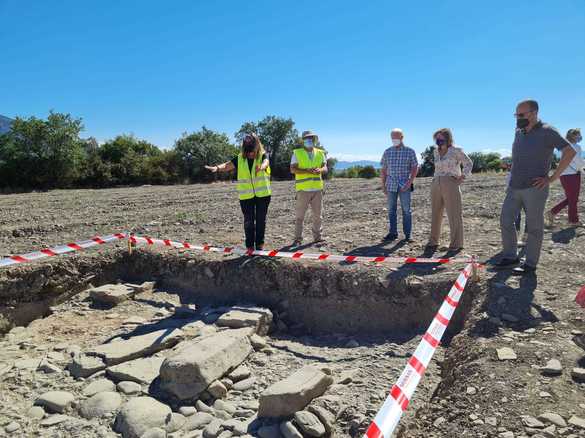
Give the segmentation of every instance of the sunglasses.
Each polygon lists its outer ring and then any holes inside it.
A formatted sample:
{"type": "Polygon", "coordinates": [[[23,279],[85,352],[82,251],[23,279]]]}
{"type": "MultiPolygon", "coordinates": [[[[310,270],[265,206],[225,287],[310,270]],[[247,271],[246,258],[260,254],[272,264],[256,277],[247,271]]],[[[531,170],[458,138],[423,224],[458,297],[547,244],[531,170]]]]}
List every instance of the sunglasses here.
{"type": "Polygon", "coordinates": [[[513,115],[517,118],[525,118],[523,117],[530,113],[535,112],[534,110],[531,110],[526,112],[520,113],[516,113],[513,115]]]}

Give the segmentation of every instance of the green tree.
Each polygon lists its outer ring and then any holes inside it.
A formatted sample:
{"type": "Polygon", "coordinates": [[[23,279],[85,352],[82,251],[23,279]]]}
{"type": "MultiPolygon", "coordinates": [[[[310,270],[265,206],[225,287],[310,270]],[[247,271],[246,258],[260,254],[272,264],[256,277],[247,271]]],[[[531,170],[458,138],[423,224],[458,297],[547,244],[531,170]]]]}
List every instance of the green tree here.
{"type": "Polygon", "coordinates": [[[501,156],[497,153],[489,153],[475,152],[468,155],[473,162],[473,167],[472,172],[474,173],[492,171],[499,171],[502,167],[502,160],[501,156]]]}
{"type": "Polygon", "coordinates": [[[421,164],[418,172],[418,176],[425,177],[431,177],[434,173],[434,156],[435,146],[428,146],[425,150],[421,155],[422,160],[422,164],[421,164]]]}
{"type": "Polygon", "coordinates": [[[111,183],[116,184],[143,184],[149,182],[147,176],[147,166],[148,160],[161,155],[162,151],[154,145],[144,140],[138,139],[133,135],[124,134],[106,142],[99,148],[99,154],[104,164],[109,170],[111,177],[111,183]]]}
{"type": "Polygon", "coordinates": [[[235,134],[236,139],[240,142],[246,133],[256,133],[265,147],[269,155],[270,163],[272,170],[272,176],[276,178],[290,178],[290,174],[289,167],[293,149],[297,146],[303,145],[298,133],[294,126],[295,124],[291,118],[285,118],[271,115],[266,117],[258,122],[245,122],[235,134]]]}
{"type": "Polygon", "coordinates": [[[151,184],[170,184],[180,182],[181,162],[175,150],[168,150],[166,151],[162,151],[160,154],[153,156],[147,158],[144,168],[144,177],[147,182],[151,184]]]}
{"type": "Polygon", "coordinates": [[[223,133],[218,133],[203,126],[200,131],[194,132],[190,134],[184,133],[181,138],[175,142],[174,149],[179,164],[181,169],[181,175],[191,181],[210,181],[217,177],[207,171],[203,166],[216,164],[227,161],[234,157],[238,153],[238,149],[230,143],[228,136],[223,133]]]}
{"type": "Polygon", "coordinates": [[[378,174],[377,170],[371,165],[366,165],[368,166],[361,167],[358,171],[358,177],[361,178],[371,179],[376,177],[378,174]]]}
{"type": "Polygon", "coordinates": [[[81,174],[85,157],[85,152],[79,134],[83,129],[82,120],[73,118],[70,114],[55,113],[51,111],[46,120],[31,117],[27,119],[17,117],[13,122],[11,130],[0,137],[0,172],[3,186],[14,187],[48,189],[57,187],[62,188],[69,187],[77,181],[81,174]]]}
{"type": "Polygon", "coordinates": [[[330,157],[328,158],[327,159],[327,165],[328,171],[327,173],[323,175],[323,178],[327,180],[332,179],[335,173],[335,168],[338,162],[337,158],[330,157]]]}

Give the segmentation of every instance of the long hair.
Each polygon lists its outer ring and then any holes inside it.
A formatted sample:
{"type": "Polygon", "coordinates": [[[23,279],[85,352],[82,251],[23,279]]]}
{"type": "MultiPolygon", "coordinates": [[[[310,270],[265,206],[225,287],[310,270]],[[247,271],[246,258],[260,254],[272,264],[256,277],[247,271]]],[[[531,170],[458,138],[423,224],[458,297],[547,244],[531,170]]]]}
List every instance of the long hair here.
{"type": "Polygon", "coordinates": [[[445,139],[447,148],[453,146],[454,144],[453,136],[452,131],[448,128],[442,128],[438,130],[433,134],[433,139],[436,140],[436,138],[439,134],[443,136],[445,139]]]}
{"type": "Polygon", "coordinates": [[[241,151],[244,156],[244,150],[247,138],[250,137],[253,139],[254,143],[254,148],[255,156],[256,158],[260,157],[265,154],[265,149],[262,143],[256,133],[251,133],[244,135],[244,136],[243,140],[242,138],[241,151]]]}

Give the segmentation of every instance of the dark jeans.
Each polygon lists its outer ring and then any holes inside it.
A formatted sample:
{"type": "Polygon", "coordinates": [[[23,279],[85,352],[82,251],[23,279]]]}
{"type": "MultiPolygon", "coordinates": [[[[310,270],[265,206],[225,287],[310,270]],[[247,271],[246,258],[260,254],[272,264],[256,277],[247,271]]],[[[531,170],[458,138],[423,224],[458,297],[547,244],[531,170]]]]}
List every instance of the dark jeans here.
{"type": "Polygon", "coordinates": [[[399,190],[395,192],[388,192],[387,198],[388,200],[389,234],[396,236],[398,235],[397,220],[397,207],[398,199],[400,199],[402,214],[403,231],[406,238],[409,239],[411,235],[412,224],[411,201],[411,191],[409,190],[405,192],[399,190]]]}
{"type": "Polygon", "coordinates": [[[257,248],[264,245],[265,230],[267,213],[271,198],[270,196],[266,197],[256,197],[246,200],[240,200],[240,204],[242,212],[244,215],[244,226],[246,241],[246,248],[257,248]]]}

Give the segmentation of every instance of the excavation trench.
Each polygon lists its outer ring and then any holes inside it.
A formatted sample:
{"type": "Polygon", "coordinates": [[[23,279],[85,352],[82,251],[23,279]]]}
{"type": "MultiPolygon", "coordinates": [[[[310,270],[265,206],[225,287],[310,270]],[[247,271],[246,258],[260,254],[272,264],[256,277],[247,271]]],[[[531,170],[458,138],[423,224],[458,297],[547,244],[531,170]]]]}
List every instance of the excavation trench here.
{"type": "MultiPolygon", "coordinates": [[[[271,384],[286,377],[301,366],[310,365],[329,368],[335,381],[326,394],[339,400],[335,436],[359,436],[371,420],[431,321],[457,276],[457,270],[438,266],[402,267],[333,264],[207,254],[203,256],[185,252],[137,250],[132,253],[117,249],[102,253],[90,253],[23,266],[0,272],[0,332],[9,333],[0,338],[0,366],[45,354],[68,343],[78,345],[83,350],[119,337],[125,338],[166,327],[183,327],[185,316],[177,317],[178,309],[216,309],[220,313],[233,306],[256,306],[269,309],[273,315],[266,352],[256,351],[245,361],[257,383],[249,391],[235,392],[233,403],[253,402],[271,384]],[[155,281],[155,290],[113,307],[94,306],[86,292],[87,288],[114,283],[140,283],[155,281]],[[141,327],[124,324],[131,317],[145,320],[141,327]],[[29,326],[23,330],[14,326],[29,326]]],[[[404,423],[429,399],[447,372],[440,366],[450,341],[463,327],[474,298],[481,289],[481,284],[469,283],[444,339],[418,390],[404,423]]],[[[18,370],[14,368],[0,377],[0,391],[6,395],[7,408],[0,414],[0,418],[14,414],[5,410],[27,410],[43,390],[33,383],[35,370],[18,370]],[[25,391],[14,391],[15,385],[33,385],[25,391]]],[[[52,375],[42,376],[48,387],[72,391],[77,397],[80,383],[64,372],[52,383],[52,375]]],[[[155,384],[143,386],[143,391],[178,409],[182,403],[161,397],[155,384]]],[[[50,435],[49,430],[30,420],[23,420],[23,430],[50,435]]],[[[113,427],[113,418],[101,418],[92,426],[80,424],[69,428],[113,427]]],[[[169,357],[173,350],[158,351],[154,356],[169,357]]],[[[203,318],[194,311],[193,318],[203,318]]]]}

